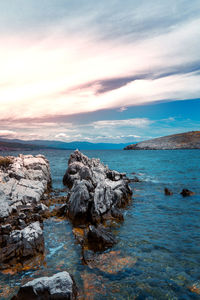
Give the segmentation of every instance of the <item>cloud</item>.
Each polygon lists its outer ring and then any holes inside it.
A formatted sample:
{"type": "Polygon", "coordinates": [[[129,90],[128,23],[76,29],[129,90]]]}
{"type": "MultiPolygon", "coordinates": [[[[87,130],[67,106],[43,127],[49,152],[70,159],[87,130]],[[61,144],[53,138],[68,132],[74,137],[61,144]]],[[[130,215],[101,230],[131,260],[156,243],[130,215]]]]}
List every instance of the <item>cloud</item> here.
{"type": "Polygon", "coordinates": [[[50,32],[41,39],[33,35],[22,37],[13,35],[6,37],[0,36],[1,50],[0,62],[1,66],[0,81],[10,83],[0,87],[1,111],[1,119],[38,118],[59,115],[67,115],[111,108],[116,108],[159,100],[167,100],[197,98],[200,93],[200,73],[193,67],[199,58],[200,46],[199,42],[200,36],[200,18],[184,23],[181,27],[175,26],[168,31],[160,33],[156,36],[148,36],[139,41],[126,42],[111,40],[107,41],[99,40],[95,34],[84,34],[83,36],[66,34],[63,29],[50,32]],[[181,69],[181,65],[186,67],[181,69]]]}
{"type": "Polygon", "coordinates": [[[56,135],[55,136],[56,139],[61,139],[65,138],[66,139],[70,138],[70,136],[64,133],[60,133],[56,135]]]}
{"type": "Polygon", "coordinates": [[[12,137],[17,134],[16,133],[15,131],[7,130],[0,130],[0,136],[3,137],[12,137]]]}
{"type": "Polygon", "coordinates": [[[127,107],[123,106],[121,107],[120,107],[118,111],[121,112],[128,110],[127,109],[127,107]]]}
{"type": "MultiPolygon", "coordinates": [[[[153,0],[145,1],[127,0],[126,5],[120,0],[85,1],[45,0],[38,2],[34,0],[16,0],[10,6],[9,1],[0,1],[0,11],[5,11],[0,21],[0,40],[1,48],[0,63],[1,67],[0,80],[0,120],[2,135],[6,135],[26,139],[41,139],[45,137],[51,139],[73,140],[78,139],[100,141],[112,139],[116,141],[141,138],[146,137],[148,130],[154,128],[156,135],[156,122],[146,118],[140,114],[140,118],[134,118],[129,115],[126,120],[118,120],[122,115],[124,119],[129,107],[157,101],[169,101],[200,98],[200,62],[199,58],[200,48],[200,26],[199,1],[172,0],[166,1],[153,0]],[[102,112],[102,120],[93,122],[89,121],[80,127],[79,116],[96,111],[102,112]],[[111,109],[123,113],[109,120],[107,112],[111,109]],[[76,115],[76,124],[67,120],[76,115]],[[106,128],[106,133],[102,134],[102,129],[106,128]]],[[[159,121],[162,126],[169,126],[177,118],[159,121]]]]}
{"type": "Polygon", "coordinates": [[[94,123],[90,124],[96,128],[100,128],[115,127],[134,127],[142,128],[147,126],[152,123],[154,122],[150,120],[145,118],[136,118],[134,119],[116,120],[108,120],[93,122],[94,123]]]}

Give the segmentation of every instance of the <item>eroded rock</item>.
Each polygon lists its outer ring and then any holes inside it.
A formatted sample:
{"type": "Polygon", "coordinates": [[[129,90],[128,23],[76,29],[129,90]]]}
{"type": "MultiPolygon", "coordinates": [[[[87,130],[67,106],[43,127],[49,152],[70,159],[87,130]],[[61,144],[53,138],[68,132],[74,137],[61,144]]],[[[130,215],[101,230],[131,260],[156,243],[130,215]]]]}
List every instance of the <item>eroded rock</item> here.
{"type": "Polygon", "coordinates": [[[20,287],[18,294],[11,299],[14,300],[28,300],[26,299],[33,300],[61,299],[68,300],[73,300],[77,299],[77,288],[75,282],[68,272],[64,271],[56,274],[51,277],[43,277],[30,281],[24,285],[20,287]]]}
{"type": "Polygon", "coordinates": [[[126,174],[111,170],[97,159],[90,159],[77,150],[71,154],[68,163],[68,168],[63,178],[63,182],[70,190],[68,201],[68,215],[74,226],[84,228],[81,232],[76,229],[74,233],[78,241],[83,247],[85,246],[95,251],[103,251],[108,248],[113,246],[116,242],[115,238],[110,229],[112,227],[113,221],[118,222],[123,221],[123,215],[121,211],[129,202],[131,198],[132,192],[128,184],[129,180],[126,176],[126,174]]]}
{"type": "Polygon", "coordinates": [[[77,150],[69,157],[68,168],[63,178],[63,183],[71,189],[69,199],[69,216],[73,223],[77,225],[79,224],[92,223],[101,223],[105,214],[113,208],[120,208],[125,206],[131,198],[132,192],[128,184],[129,180],[124,173],[120,173],[116,171],[111,170],[106,166],[101,163],[99,159],[90,159],[77,150]]]}
{"type": "Polygon", "coordinates": [[[51,177],[49,163],[43,155],[31,156],[33,155],[20,155],[17,157],[8,157],[4,159],[9,160],[9,164],[0,165],[0,249],[0,269],[6,268],[6,263],[8,267],[12,266],[17,262],[22,262],[26,259],[36,255],[44,251],[44,245],[42,229],[41,229],[43,217],[47,214],[48,208],[40,201],[43,195],[51,186],[51,177]]]}
{"type": "Polygon", "coordinates": [[[89,228],[88,235],[87,233],[88,245],[89,249],[96,251],[101,251],[112,247],[115,243],[116,245],[116,240],[113,234],[107,229],[102,226],[98,225],[100,226],[96,227],[92,225],[90,225],[89,228]]]}
{"type": "Polygon", "coordinates": [[[22,263],[27,259],[36,255],[40,253],[43,253],[44,249],[44,244],[43,231],[39,222],[35,222],[21,230],[13,230],[10,224],[5,225],[1,226],[0,230],[2,238],[2,243],[0,243],[4,246],[0,249],[1,269],[6,268],[9,261],[9,266],[14,266],[18,263],[22,263]]]}

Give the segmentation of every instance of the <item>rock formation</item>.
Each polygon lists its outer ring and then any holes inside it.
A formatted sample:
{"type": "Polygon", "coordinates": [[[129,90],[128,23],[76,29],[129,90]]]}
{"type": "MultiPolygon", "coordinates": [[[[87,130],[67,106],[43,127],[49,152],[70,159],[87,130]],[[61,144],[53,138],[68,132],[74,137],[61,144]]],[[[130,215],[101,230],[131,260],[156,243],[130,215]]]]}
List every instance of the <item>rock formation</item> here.
{"type": "MultiPolygon", "coordinates": [[[[69,187],[70,191],[68,205],[68,215],[72,222],[76,226],[93,224],[92,225],[102,224],[109,219],[123,219],[122,215],[119,209],[125,206],[131,198],[132,192],[128,184],[129,181],[125,174],[110,170],[109,168],[101,163],[99,159],[90,159],[77,150],[70,156],[68,163],[68,168],[63,178],[63,183],[69,187]]],[[[103,229],[88,227],[86,236],[89,237],[93,234],[101,241],[101,250],[104,243],[103,240],[105,236],[105,233],[103,229]]],[[[114,242],[114,240],[109,235],[109,240],[114,242]]],[[[106,239],[104,244],[107,244],[106,239]]]]}
{"type": "Polygon", "coordinates": [[[200,131],[193,131],[189,132],[162,137],[149,140],[134,144],[129,145],[123,149],[126,150],[164,150],[185,149],[200,149],[200,131]]]}
{"type": "Polygon", "coordinates": [[[56,274],[51,277],[43,277],[30,281],[24,285],[20,287],[20,288],[17,295],[12,298],[12,300],[25,300],[29,299],[30,300],[45,300],[54,299],[73,300],[77,299],[77,288],[75,283],[72,277],[70,276],[68,272],[64,271],[56,274]]]}
{"type": "Polygon", "coordinates": [[[41,155],[34,156],[30,155],[20,155],[17,157],[12,157],[0,158],[0,241],[0,268],[4,269],[8,267],[13,266],[17,263],[22,263],[27,259],[35,255],[44,251],[44,244],[42,228],[42,217],[48,209],[44,204],[40,202],[41,198],[51,185],[51,177],[49,164],[45,157],[41,155]]]}

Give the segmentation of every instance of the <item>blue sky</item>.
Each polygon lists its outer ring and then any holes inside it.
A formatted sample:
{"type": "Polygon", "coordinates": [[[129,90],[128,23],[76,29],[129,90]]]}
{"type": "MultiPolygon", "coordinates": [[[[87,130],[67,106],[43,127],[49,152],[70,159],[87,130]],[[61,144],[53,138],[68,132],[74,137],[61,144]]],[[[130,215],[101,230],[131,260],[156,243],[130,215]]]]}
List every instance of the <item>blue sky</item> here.
{"type": "Polygon", "coordinates": [[[93,142],[133,142],[164,135],[199,129],[200,121],[199,113],[200,109],[200,2],[195,0],[191,1],[176,0],[162,1],[154,0],[144,1],[128,0],[124,1],[116,0],[94,2],[93,0],[56,1],[52,0],[30,1],[24,0],[6,1],[0,0],[0,63],[1,67],[0,78],[0,136],[8,138],[33,139],[46,139],[68,141],[81,140],[93,142]]]}

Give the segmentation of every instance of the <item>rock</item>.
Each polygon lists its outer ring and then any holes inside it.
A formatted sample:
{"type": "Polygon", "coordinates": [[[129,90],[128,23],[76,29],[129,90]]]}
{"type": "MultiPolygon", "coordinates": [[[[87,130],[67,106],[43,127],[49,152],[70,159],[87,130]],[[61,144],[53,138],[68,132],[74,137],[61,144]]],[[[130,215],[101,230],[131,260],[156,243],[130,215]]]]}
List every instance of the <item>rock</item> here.
{"type": "Polygon", "coordinates": [[[0,269],[7,267],[4,265],[14,266],[14,262],[24,262],[25,259],[43,252],[44,248],[43,233],[40,224],[48,209],[41,201],[43,195],[51,186],[51,177],[49,163],[44,156],[40,155],[35,156],[29,155],[20,155],[17,157],[10,157],[4,158],[9,160],[9,164],[0,165],[0,220],[1,224],[0,233],[0,269]],[[13,238],[18,241],[15,246],[13,238]]]}
{"type": "Polygon", "coordinates": [[[134,178],[129,179],[131,183],[132,182],[141,182],[141,180],[136,176],[132,177],[134,178]]]}
{"type": "Polygon", "coordinates": [[[164,191],[165,195],[168,196],[173,195],[173,192],[171,191],[167,188],[165,188],[164,191]]]}
{"type": "Polygon", "coordinates": [[[71,189],[69,197],[69,216],[74,225],[90,223],[101,223],[104,215],[105,215],[113,208],[118,208],[123,207],[128,203],[131,198],[132,192],[128,184],[129,180],[124,173],[120,173],[116,171],[111,170],[106,166],[101,163],[99,159],[90,159],[77,150],[71,154],[68,164],[68,168],[63,178],[63,183],[71,189]]]}
{"type": "Polygon", "coordinates": [[[62,217],[67,215],[67,212],[68,208],[67,204],[63,204],[61,205],[60,205],[54,208],[53,212],[52,213],[53,216],[62,217]]]}
{"type": "Polygon", "coordinates": [[[26,299],[33,300],[43,300],[56,299],[73,300],[77,299],[77,288],[75,283],[73,279],[69,274],[69,273],[65,271],[56,274],[51,277],[43,277],[30,281],[24,285],[20,287],[20,288],[17,295],[12,298],[12,300],[28,300],[26,299]]]}
{"type": "Polygon", "coordinates": [[[96,251],[103,251],[106,249],[112,247],[115,243],[116,245],[116,241],[112,233],[108,231],[109,230],[100,225],[96,228],[95,226],[91,225],[90,224],[87,237],[88,239],[88,243],[89,249],[96,251]]]}
{"type": "Polygon", "coordinates": [[[94,253],[89,251],[85,251],[85,261],[89,268],[94,269],[99,269],[99,270],[108,274],[119,274],[119,272],[122,272],[133,267],[136,263],[138,258],[130,256],[126,256],[124,257],[120,251],[113,251],[101,253],[94,253]]]}
{"type": "Polygon", "coordinates": [[[21,230],[12,230],[10,233],[10,226],[7,225],[7,234],[5,234],[5,226],[4,229],[1,225],[1,232],[3,230],[4,235],[3,236],[3,243],[2,241],[3,246],[0,250],[1,265],[2,269],[7,267],[8,261],[10,266],[15,266],[16,263],[23,263],[25,260],[44,252],[44,243],[43,232],[41,226],[39,222],[35,222],[21,230]]]}
{"type": "Polygon", "coordinates": [[[183,189],[181,193],[180,194],[184,197],[191,196],[195,194],[195,193],[187,189],[183,189]]]}

